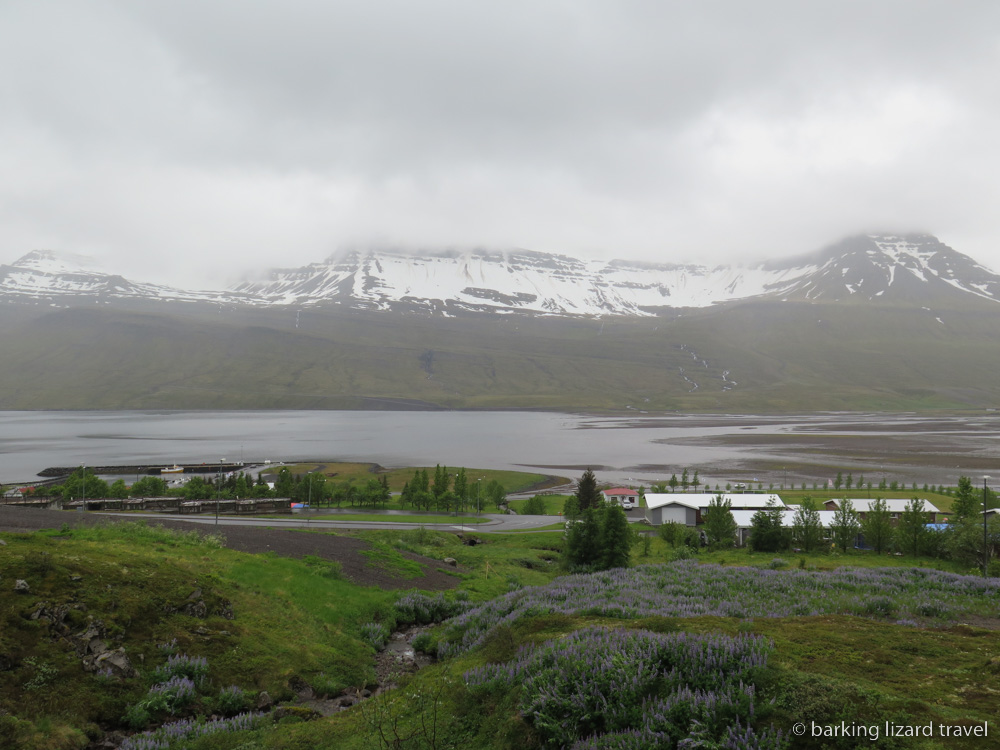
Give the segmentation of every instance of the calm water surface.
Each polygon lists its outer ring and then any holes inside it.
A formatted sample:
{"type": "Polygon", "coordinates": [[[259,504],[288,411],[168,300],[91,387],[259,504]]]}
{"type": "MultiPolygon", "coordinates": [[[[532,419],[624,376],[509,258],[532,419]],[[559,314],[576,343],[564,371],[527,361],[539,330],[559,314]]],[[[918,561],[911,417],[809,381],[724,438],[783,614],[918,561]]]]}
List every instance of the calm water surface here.
{"type": "MultiPolygon", "coordinates": [[[[144,411],[134,412],[0,412],[0,481],[26,481],[48,466],[197,463],[201,462],[318,459],[373,461],[388,466],[448,464],[455,467],[534,468],[574,477],[591,465],[608,481],[659,479],[667,468],[700,467],[704,480],[728,481],[726,474],[741,470],[766,471],[765,464],[804,465],[803,445],[789,443],[788,437],[855,436],[881,444],[905,435],[910,449],[932,441],[950,446],[958,453],[976,451],[988,461],[1000,455],[997,439],[1000,417],[937,417],[836,414],[773,417],[713,415],[602,417],[531,412],[511,412],[144,411]]],[[[947,468],[952,458],[935,456],[927,468],[947,468]]],[[[785,470],[771,468],[771,482],[785,470]]],[[[877,457],[884,465],[893,455],[877,457]]]]}

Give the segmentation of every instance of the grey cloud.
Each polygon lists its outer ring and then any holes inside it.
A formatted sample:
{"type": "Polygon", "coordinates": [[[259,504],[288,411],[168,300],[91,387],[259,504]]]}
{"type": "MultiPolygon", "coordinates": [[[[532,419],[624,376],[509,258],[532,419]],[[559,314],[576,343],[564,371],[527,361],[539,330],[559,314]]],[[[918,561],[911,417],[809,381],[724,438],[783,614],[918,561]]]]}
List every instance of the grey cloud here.
{"type": "Polygon", "coordinates": [[[5,261],[43,243],[151,265],[168,252],[178,273],[194,258],[218,269],[307,261],[349,243],[518,245],[573,253],[684,259],[798,253],[866,228],[920,228],[999,267],[997,235],[987,211],[997,200],[996,93],[998,5],[988,2],[569,2],[264,2],[161,0],[127,4],[97,0],[89,3],[7,3],[0,11],[0,65],[17,72],[0,82],[7,108],[0,115],[0,237],[5,261]]]}

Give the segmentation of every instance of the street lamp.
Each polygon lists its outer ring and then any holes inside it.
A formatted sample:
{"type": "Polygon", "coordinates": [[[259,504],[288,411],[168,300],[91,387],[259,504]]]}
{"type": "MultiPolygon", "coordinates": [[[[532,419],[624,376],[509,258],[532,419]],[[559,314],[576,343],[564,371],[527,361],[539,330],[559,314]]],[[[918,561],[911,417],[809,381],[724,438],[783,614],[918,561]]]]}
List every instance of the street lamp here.
{"type": "Polygon", "coordinates": [[[311,510],[311,502],[312,486],[313,482],[311,478],[313,473],[311,472],[307,472],[307,478],[309,483],[308,494],[308,498],[306,511],[307,529],[309,526],[311,510]]]}
{"type": "Polygon", "coordinates": [[[225,459],[220,459],[217,475],[218,479],[218,486],[216,489],[216,504],[215,525],[217,529],[219,521],[219,506],[220,502],[219,493],[221,492],[222,482],[221,475],[222,477],[222,465],[225,459]]]}
{"type": "Polygon", "coordinates": [[[984,578],[987,574],[990,550],[988,543],[987,518],[987,481],[990,476],[984,476],[983,483],[983,538],[984,542],[983,553],[983,572],[984,578]]]}

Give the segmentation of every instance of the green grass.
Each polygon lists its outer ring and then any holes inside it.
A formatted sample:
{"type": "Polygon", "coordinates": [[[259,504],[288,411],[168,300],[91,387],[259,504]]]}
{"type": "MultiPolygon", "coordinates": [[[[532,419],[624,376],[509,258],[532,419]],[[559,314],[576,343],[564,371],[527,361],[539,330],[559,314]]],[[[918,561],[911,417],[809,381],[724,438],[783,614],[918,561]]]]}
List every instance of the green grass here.
{"type": "Polygon", "coordinates": [[[508,591],[513,587],[542,584],[565,572],[559,565],[563,539],[562,530],[527,534],[472,534],[480,543],[473,545],[463,544],[455,534],[424,529],[399,531],[358,531],[356,535],[371,542],[387,545],[437,559],[452,556],[467,573],[463,576],[461,587],[476,600],[486,599],[508,591]]]}
{"type": "MultiPolygon", "coordinates": [[[[550,515],[562,515],[563,508],[566,501],[570,496],[568,495],[539,495],[545,504],[545,514],[550,515]]],[[[517,499],[509,502],[509,506],[516,511],[520,513],[521,509],[528,500],[526,499],[517,499]]]]}
{"type": "MultiPolygon", "coordinates": [[[[753,632],[773,639],[776,648],[759,683],[763,722],[789,728],[796,722],[835,724],[845,722],[923,724],[930,722],[969,723],[995,722],[995,704],[992,673],[983,671],[983,664],[995,664],[1000,650],[1000,632],[957,626],[942,630],[928,630],[845,616],[830,616],[756,620],[752,622],[712,617],[678,619],[652,618],[628,622],[585,616],[544,615],[518,620],[476,652],[423,670],[405,683],[398,694],[322,721],[284,727],[259,733],[263,747],[287,750],[358,750],[377,746],[378,729],[419,733],[428,726],[436,730],[440,745],[515,750],[538,747],[538,739],[511,701],[474,702],[465,691],[461,675],[486,661],[508,661],[521,646],[559,637],[591,625],[644,628],[658,632],[753,632]]],[[[947,740],[926,744],[905,740],[895,748],[980,750],[983,739],[947,740]]],[[[793,748],[820,748],[824,746],[808,739],[796,741],[793,748]]]]}
{"type": "MultiPolygon", "coordinates": [[[[372,650],[358,637],[365,622],[393,622],[392,604],[399,593],[357,586],[344,579],[337,565],[316,558],[288,559],[269,554],[249,555],[220,547],[219,540],[132,523],[1,537],[8,543],[0,550],[0,659],[11,660],[0,673],[0,703],[11,716],[0,716],[0,747],[56,749],[82,748],[101,725],[112,727],[148,687],[152,669],[166,658],[157,645],[177,638],[177,651],[209,659],[211,691],[233,683],[284,701],[294,697],[288,683],[298,678],[322,691],[364,686],[374,680],[372,650]],[[141,675],[120,683],[86,674],[66,638],[51,638],[46,622],[29,618],[40,604],[85,604],[67,615],[68,632],[82,632],[90,616],[103,621],[110,644],[124,646],[141,675]],[[210,611],[203,619],[182,612],[197,588],[210,611]],[[16,595],[10,581],[28,579],[32,593],[16,595]],[[229,605],[237,616],[231,620],[221,615],[229,605]]],[[[510,659],[522,645],[556,637],[592,624],[669,630],[755,632],[774,639],[776,650],[761,688],[770,720],[787,727],[797,720],[945,721],[995,721],[996,675],[1000,673],[1000,631],[957,625],[931,630],[845,616],[746,620],[719,618],[612,620],[585,616],[545,615],[520,619],[477,650],[403,678],[402,688],[325,719],[302,723],[293,718],[246,735],[207,738],[190,743],[191,750],[326,748],[352,750],[379,746],[376,732],[395,726],[402,732],[438,728],[437,746],[527,750],[538,745],[532,730],[509,701],[473,702],[463,688],[462,673],[486,661],[510,659]]],[[[420,565],[399,553],[416,552],[436,560],[453,556],[459,563],[458,584],[473,601],[484,601],[519,587],[548,583],[564,572],[559,563],[564,534],[560,523],[555,531],[540,533],[464,535],[465,544],[456,534],[422,528],[353,532],[371,545],[365,562],[404,577],[420,575],[420,565]]],[[[775,556],[784,557],[792,568],[829,569],[842,565],[952,567],[940,561],[865,554],[756,554],[743,550],[698,553],[701,562],[768,567],[775,556]]],[[[643,564],[669,560],[671,548],[654,536],[646,556],[640,543],[633,548],[633,563],[643,564]]],[[[967,749],[985,747],[972,741],[951,741],[930,747],[967,749]]]]}
{"type": "MultiPolygon", "coordinates": [[[[315,559],[296,560],[268,555],[252,555],[221,548],[217,539],[134,524],[115,525],[29,534],[4,534],[0,572],[0,651],[10,669],[0,673],[0,702],[13,718],[0,718],[0,747],[80,748],[97,725],[117,726],[128,706],[139,699],[149,685],[150,671],[166,658],[156,645],[176,639],[178,651],[208,659],[212,689],[235,684],[254,694],[263,689],[278,701],[293,697],[288,682],[294,677],[330,690],[373,683],[372,650],[358,638],[363,623],[392,617],[392,603],[399,593],[358,586],[341,578],[338,566],[315,559]],[[84,631],[90,617],[102,622],[108,647],[123,646],[140,676],[111,682],[84,672],[69,640],[53,634],[45,620],[29,618],[40,607],[69,606],[58,632],[67,635],[84,631]],[[198,590],[208,612],[202,617],[184,612],[198,590]],[[14,593],[13,580],[25,579],[31,588],[28,594],[14,593]],[[236,619],[224,616],[231,609],[236,619]]],[[[416,565],[391,550],[374,552],[372,564],[397,568],[416,565]]]]}

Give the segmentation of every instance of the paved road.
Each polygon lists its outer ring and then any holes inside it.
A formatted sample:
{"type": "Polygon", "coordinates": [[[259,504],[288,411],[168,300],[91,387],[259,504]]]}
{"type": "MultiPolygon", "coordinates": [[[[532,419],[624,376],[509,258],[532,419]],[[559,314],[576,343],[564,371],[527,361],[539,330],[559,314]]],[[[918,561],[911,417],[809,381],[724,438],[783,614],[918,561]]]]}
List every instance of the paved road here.
{"type": "MultiPolygon", "coordinates": [[[[296,518],[219,516],[218,521],[219,526],[248,526],[295,529],[416,529],[420,524],[412,523],[357,521],[314,520],[304,515],[296,518]]],[[[507,515],[497,514],[482,514],[487,521],[476,524],[446,523],[428,523],[422,525],[429,529],[459,532],[498,533],[521,530],[528,530],[557,523],[561,518],[552,516],[507,515]]],[[[166,520],[190,522],[211,525],[217,524],[215,516],[181,514],[92,512],[89,515],[121,517],[129,519],[166,520]]]]}

